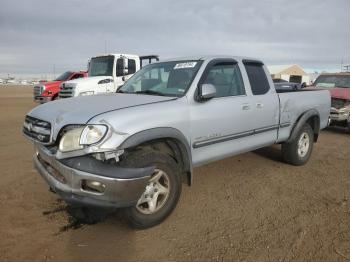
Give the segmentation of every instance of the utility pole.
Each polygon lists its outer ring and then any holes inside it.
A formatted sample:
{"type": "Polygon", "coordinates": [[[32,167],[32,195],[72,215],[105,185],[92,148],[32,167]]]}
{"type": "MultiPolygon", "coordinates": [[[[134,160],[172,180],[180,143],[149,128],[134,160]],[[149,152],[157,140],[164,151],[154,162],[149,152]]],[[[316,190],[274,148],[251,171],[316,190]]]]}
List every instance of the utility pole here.
{"type": "Polygon", "coordinates": [[[107,40],[105,40],[104,51],[105,54],[107,54],[107,40]]]}
{"type": "Polygon", "coordinates": [[[343,68],[343,57],[341,60],[341,65],[340,70],[341,68],[340,72],[342,72],[343,68]]]}

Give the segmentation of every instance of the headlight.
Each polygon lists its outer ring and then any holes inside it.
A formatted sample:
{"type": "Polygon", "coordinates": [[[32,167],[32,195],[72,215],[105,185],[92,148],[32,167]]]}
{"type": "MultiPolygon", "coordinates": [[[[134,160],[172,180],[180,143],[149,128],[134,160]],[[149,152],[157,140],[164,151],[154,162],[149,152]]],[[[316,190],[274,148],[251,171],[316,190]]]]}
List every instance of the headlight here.
{"type": "Polygon", "coordinates": [[[87,125],[82,132],[80,139],[80,144],[83,145],[89,145],[94,144],[100,141],[105,135],[107,131],[107,127],[104,125],[87,125]]]}
{"type": "Polygon", "coordinates": [[[82,92],[78,95],[84,96],[89,95],[93,95],[94,93],[94,91],[85,91],[87,92],[82,92]]]}
{"type": "Polygon", "coordinates": [[[80,142],[80,137],[85,127],[78,127],[80,128],[75,128],[66,132],[62,137],[60,141],[59,148],[60,151],[63,152],[67,152],[82,149],[84,145],[80,145],[79,140],[80,142]]]}
{"type": "Polygon", "coordinates": [[[82,149],[84,148],[84,145],[91,145],[101,141],[107,132],[107,126],[103,125],[88,125],[86,126],[78,127],[68,131],[63,135],[60,141],[59,148],[60,152],[67,152],[82,149]]]}

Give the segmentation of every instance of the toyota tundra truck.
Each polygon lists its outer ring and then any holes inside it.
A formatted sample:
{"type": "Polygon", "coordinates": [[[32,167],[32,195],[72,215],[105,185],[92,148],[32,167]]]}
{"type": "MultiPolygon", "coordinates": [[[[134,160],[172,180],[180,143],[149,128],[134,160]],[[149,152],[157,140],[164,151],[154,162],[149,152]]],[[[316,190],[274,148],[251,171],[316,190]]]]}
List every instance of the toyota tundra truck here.
{"type": "Polygon", "coordinates": [[[277,93],[271,78],[264,63],[256,59],[226,56],[210,56],[173,59],[148,65],[140,70],[132,77],[115,93],[92,96],[83,96],[70,99],[62,99],[36,107],[26,115],[23,128],[24,135],[34,142],[35,152],[33,158],[36,169],[52,190],[61,198],[71,205],[85,208],[96,207],[111,209],[122,208],[131,225],[138,228],[147,228],[158,224],[166,218],[176,206],[181,193],[182,183],[193,184],[193,168],[241,153],[280,143],[283,161],[296,166],[304,165],[310,158],[314,143],[318,140],[321,130],[327,126],[331,100],[328,90],[307,89],[277,93]]]}
{"type": "Polygon", "coordinates": [[[107,55],[97,56],[90,59],[88,72],[89,78],[71,80],[64,83],[60,86],[59,98],[68,98],[78,96],[94,95],[97,94],[115,92],[121,86],[136,72],[144,65],[152,63],[154,61],[158,61],[159,59],[158,55],[141,56],[129,54],[111,54],[107,55]]]}
{"type": "Polygon", "coordinates": [[[60,86],[63,82],[75,79],[83,78],[87,76],[87,72],[83,71],[74,72],[70,71],[67,71],[55,79],[55,80],[47,82],[41,82],[38,84],[34,86],[33,91],[34,101],[39,103],[43,103],[57,99],[60,90],[60,86]]]}

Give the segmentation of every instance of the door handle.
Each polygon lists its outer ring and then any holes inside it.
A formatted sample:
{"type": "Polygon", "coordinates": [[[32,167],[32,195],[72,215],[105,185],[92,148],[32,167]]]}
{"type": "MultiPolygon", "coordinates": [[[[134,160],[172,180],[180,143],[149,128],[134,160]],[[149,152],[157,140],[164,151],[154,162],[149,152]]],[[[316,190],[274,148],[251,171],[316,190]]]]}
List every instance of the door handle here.
{"type": "Polygon", "coordinates": [[[263,103],[257,103],[256,106],[258,108],[263,108],[264,104],[263,106],[263,103]]]}
{"type": "Polygon", "coordinates": [[[250,105],[248,104],[243,104],[242,106],[242,110],[249,110],[250,109],[250,105]]]}

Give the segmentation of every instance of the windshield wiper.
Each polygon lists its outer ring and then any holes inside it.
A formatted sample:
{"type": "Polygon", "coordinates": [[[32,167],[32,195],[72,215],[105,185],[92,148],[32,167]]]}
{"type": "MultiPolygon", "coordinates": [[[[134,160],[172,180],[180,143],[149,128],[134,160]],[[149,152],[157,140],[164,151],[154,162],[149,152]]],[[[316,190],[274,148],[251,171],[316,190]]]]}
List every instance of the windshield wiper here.
{"type": "Polygon", "coordinates": [[[141,91],[138,91],[134,93],[140,94],[144,94],[155,95],[164,96],[164,94],[160,92],[152,90],[145,90],[141,91]]]}

